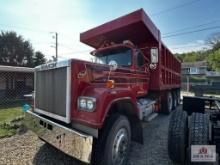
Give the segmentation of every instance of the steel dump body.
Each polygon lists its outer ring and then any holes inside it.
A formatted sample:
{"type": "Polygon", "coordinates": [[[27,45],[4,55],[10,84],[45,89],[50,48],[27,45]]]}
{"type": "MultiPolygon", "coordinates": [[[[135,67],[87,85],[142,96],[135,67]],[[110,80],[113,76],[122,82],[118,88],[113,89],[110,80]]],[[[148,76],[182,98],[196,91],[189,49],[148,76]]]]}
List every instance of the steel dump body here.
{"type": "Polygon", "coordinates": [[[166,47],[161,40],[160,32],[150,19],[142,9],[134,12],[114,20],[97,27],[85,32],[80,34],[80,41],[96,49],[100,48],[103,43],[107,41],[108,42],[121,43],[125,40],[129,40],[142,51],[147,58],[150,58],[150,48],[157,47],[159,51],[159,62],[156,69],[150,71],[151,73],[150,79],[149,90],[157,90],[155,91],[166,90],[176,88],[180,88],[180,78],[181,64],[172,54],[166,47]]]}

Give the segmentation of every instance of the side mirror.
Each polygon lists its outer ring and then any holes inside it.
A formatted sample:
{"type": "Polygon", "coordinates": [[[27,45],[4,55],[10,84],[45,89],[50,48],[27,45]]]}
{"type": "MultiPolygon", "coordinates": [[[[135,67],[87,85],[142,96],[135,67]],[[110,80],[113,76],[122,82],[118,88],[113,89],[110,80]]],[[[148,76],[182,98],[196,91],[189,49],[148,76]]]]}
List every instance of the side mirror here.
{"type": "Polygon", "coordinates": [[[159,55],[158,48],[151,48],[151,63],[153,64],[157,64],[158,62],[158,57],[159,55]]]}

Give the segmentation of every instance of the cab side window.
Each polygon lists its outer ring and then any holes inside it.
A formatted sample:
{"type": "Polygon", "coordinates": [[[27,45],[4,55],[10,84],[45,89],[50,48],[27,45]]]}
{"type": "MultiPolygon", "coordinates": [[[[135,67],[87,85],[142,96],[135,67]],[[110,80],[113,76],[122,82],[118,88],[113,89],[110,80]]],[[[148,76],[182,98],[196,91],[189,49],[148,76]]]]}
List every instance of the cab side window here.
{"type": "Polygon", "coordinates": [[[137,56],[137,65],[138,67],[142,67],[144,65],[145,61],[145,60],[142,54],[139,52],[137,56]]]}

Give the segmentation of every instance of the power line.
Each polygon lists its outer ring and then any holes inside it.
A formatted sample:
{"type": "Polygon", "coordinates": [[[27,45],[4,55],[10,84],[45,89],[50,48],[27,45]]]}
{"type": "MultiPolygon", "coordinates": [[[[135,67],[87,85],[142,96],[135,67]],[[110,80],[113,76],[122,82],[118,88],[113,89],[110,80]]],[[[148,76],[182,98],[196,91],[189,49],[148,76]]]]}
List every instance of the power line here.
{"type": "Polygon", "coordinates": [[[90,48],[90,50],[76,51],[71,52],[67,52],[59,54],[60,55],[67,55],[72,54],[83,53],[87,53],[93,50],[91,50],[90,48]]]}
{"type": "Polygon", "coordinates": [[[220,27],[220,26],[216,26],[212,27],[209,27],[201,29],[190,31],[179,33],[168,35],[161,37],[164,38],[169,38],[178,36],[190,34],[199,32],[208,30],[219,29],[220,27]]]}
{"type": "MultiPolygon", "coordinates": [[[[73,55],[79,53],[87,53],[91,51],[92,50],[86,50],[82,51],[75,51],[71,52],[59,53],[59,58],[69,58],[64,56],[66,55],[73,55]]],[[[50,55],[48,54],[45,56],[52,56],[54,55],[50,55]]]]}
{"type": "Polygon", "coordinates": [[[212,44],[199,44],[195,45],[189,45],[179,46],[171,47],[173,46],[169,47],[174,50],[176,50],[184,48],[197,47],[203,47],[204,48],[209,46],[212,44]]]}
{"type": "Polygon", "coordinates": [[[59,43],[60,46],[66,48],[70,50],[74,50],[74,48],[69,46],[66,44],[59,43]]]}
{"type": "Polygon", "coordinates": [[[196,28],[205,26],[219,22],[220,20],[212,20],[214,21],[210,21],[202,24],[192,26],[179,29],[176,30],[171,32],[164,33],[161,35],[168,35],[179,32],[187,30],[196,28]]]}
{"type": "Polygon", "coordinates": [[[50,33],[50,31],[43,30],[39,29],[33,29],[28,27],[20,26],[8,25],[4,24],[0,24],[0,26],[8,27],[11,28],[24,30],[29,31],[41,33],[43,32],[44,33],[50,33]]]}
{"type": "MultiPolygon", "coordinates": [[[[199,1],[202,1],[200,0],[192,0],[192,1],[181,4],[164,10],[161,10],[161,11],[151,14],[151,16],[155,16],[163,13],[168,12],[172,10],[173,10],[184,7],[190,5],[199,1]]],[[[36,30],[38,29],[33,29],[28,27],[20,26],[16,26],[10,25],[0,24],[2,26],[10,27],[20,29],[31,31],[35,32],[39,32],[50,33],[50,31],[42,30],[40,29],[36,30]]],[[[169,34],[177,32],[184,30],[186,30],[189,28],[184,28],[186,29],[181,29],[173,32],[169,32],[168,35],[169,34]]],[[[60,34],[62,35],[66,38],[67,36],[69,40],[70,39],[69,35],[62,33],[60,34]]],[[[203,26],[203,25],[204,24],[200,25],[197,27],[203,26]]],[[[167,38],[167,36],[163,37],[166,38],[167,38]]],[[[168,33],[165,33],[166,36],[167,34],[168,33]]],[[[212,22],[208,23],[211,24],[211,23],[212,22]]]]}
{"type": "MultiPolygon", "coordinates": [[[[72,55],[79,53],[87,53],[93,51],[91,49],[89,50],[76,51],[61,53],[60,52],[59,57],[68,58],[63,56],[65,55],[69,55],[74,54],[72,55]]],[[[180,47],[176,46],[173,48],[171,47],[173,46],[169,47],[174,50],[184,48],[194,47],[198,47],[205,46],[203,47],[208,46],[211,44],[203,44],[199,45],[193,45],[179,46],[180,47]]]]}
{"type": "Polygon", "coordinates": [[[156,16],[170,11],[175,10],[179,8],[180,8],[190,5],[199,1],[202,1],[200,0],[193,0],[189,2],[188,2],[178,5],[175,6],[167,9],[162,10],[158,12],[150,14],[150,16],[156,16]]]}
{"type": "MultiPolygon", "coordinates": [[[[150,15],[150,16],[154,16],[159,15],[163,13],[168,12],[172,10],[173,10],[184,7],[190,5],[199,1],[202,1],[200,0],[192,0],[192,1],[181,4],[170,8],[165,9],[155,13],[151,14],[150,15]]],[[[40,32],[49,33],[52,32],[47,30],[41,29],[36,29],[23,26],[16,26],[12,25],[0,24],[0,26],[2,26],[14,28],[26,30],[36,32],[40,32]]],[[[66,38],[72,39],[73,38],[69,37],[69,35],[64,33],[60,33],[66,38]]]]}
{"type": "Polygon", "coordinates": [[[67,39],[72,41],[74,39],[71,37],[69,37],[71,36],[62,32],[61,33],[59,32],[63,37],[67,39]]]}
{"type": "MultiPolygon", "coordinates": [[[[48,33],[48,34],[52,32],[53,31],[50,31],[42,29],[38,29],[22,26],[16,26],[12,25],[0,24],[0,26],[12,28],[17,29],[21,29],[22,30],[34,32],[39,33],[48,33]]],[[[72,40],[72,39],[71,36],[70,38],[68,34],[61,32],[58,33],[60,34],[67,39],[72,40]]]]}
{"type": "MultiPolygon", "coordinates": [[[[203,31],[208,30],[216,29],[220,28],[220,26],[213,26],[215,27],[210,27],[196,30],[192,31],[185,32],[181,33],[174,34],[172,35],[168,35],[161,38],[166,38],[175,37],[177,36],[189,34],[203,31]]],[[[85,50],[81,51],[77,51],[79,52],[75,51],[63,53],[60,54],[62,55],[66,55],[80,53],[87,53],[91,51],[92,50],[85,50]]],[[[205,45],[205,44],[201,45],[196,45],[184,46],[177,48],[172,48],[175,49],[184,48],[191,47],[206,46],[208,46],[208,44],[205,45]]]]}

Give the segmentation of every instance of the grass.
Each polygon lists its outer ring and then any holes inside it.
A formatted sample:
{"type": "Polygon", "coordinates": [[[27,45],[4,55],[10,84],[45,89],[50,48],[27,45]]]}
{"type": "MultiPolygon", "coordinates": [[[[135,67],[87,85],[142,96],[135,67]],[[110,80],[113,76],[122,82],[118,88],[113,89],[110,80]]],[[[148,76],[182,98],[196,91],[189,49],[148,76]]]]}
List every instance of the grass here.
{"type": "Polygon", "coordinates": [[[17,130],[22,124],[22,122],[24,115],[21,109],[22,108],[10,108],[6,109],[1,109],[0,112],[0,138],[7,137],[9,137],[15,134],[16,134],[17,130]]]}
{"type": "Polygon", "coordinates": [[[23,116],[23,113],[21,108],[10,108],[6,109],[1,109],[0,112],[0,125],[4,123],[7,123],[18,117],[23,116]]]}
{"type": "Polygon", "coordinates": [[[0,138],[8,137],[12,136],[16,134],[16,129],[8,129],[0,128],[0,138]]]}

